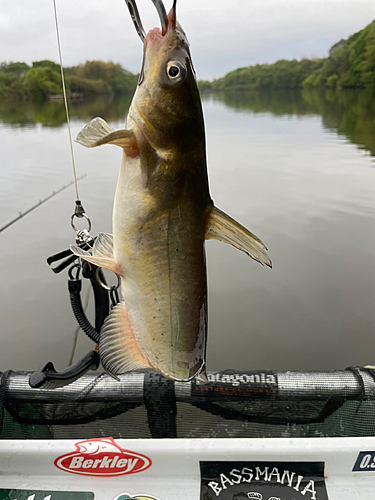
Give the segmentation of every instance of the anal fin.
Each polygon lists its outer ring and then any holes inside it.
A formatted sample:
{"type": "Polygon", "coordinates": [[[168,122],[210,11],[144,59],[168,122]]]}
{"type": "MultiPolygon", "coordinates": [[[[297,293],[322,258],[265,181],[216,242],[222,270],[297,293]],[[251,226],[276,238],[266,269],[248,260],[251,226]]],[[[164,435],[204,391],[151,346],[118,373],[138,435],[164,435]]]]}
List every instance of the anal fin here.
{"type": "Polygon", "coordinates": [[[135,340],[128,317],[126,306],[124,302],[120,302],[112,310],[104,322],[100,335],[99,352],[102,364],[106,371],[112,375],[119,375],[129,371],[144,368],[152,368],[152,367],[141,351],[135,340]]]}
{"type": "Polygon", "coordinates": [[[236,248],[244,252],[252,258],[262,264],[272,267],[271,261],[266,252],[267,249],[260,239],[240,224],[225,213],[214,206],[209,215],[207,223],[205,239],[213,239],[230,244],[236,248]]]}

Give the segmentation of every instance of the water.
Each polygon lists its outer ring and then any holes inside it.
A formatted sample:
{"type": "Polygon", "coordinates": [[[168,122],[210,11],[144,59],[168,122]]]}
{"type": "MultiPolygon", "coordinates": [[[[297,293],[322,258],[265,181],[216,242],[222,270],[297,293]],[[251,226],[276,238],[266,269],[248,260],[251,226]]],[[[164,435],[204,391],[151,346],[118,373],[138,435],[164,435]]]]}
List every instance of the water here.
{"type": "MultiPolygon", "coordinates": [[[[267,245],[274,266],[272,270],[261,266],[230,246],[212,240],[206,244],[209,282],[209,338],[207,354],[208,369],[342,369],[349,365],[375,364],[374,330],[375,322],[375,168],[375,110],[373,94],[362,91],[341,91],[337,93],[242,93],[205,96],[203,102],[207,132],[207,148],[211,193],[216,205],[257,234],[267,245]]],[[[47,257],[68,247],[75,240],[69,219],[74,209],[75,191],[71,186],[1,233],[0,290],[0,369],[32,370],[51,359],[59,369],[66,367],[71,356],[76,324],[69,305],[66,273],[54,275],[45,262],[47,257]]],[[[62,103],[35,104],[3,102],[0,106],[0,139],[2,146],[2,165],[0,173],[0,227],[72,179],[69,147],[62,103]]],[[[78,175],[88,174],[79,184],[80,197],[93,223],[92,234],[111,231],[111,209],[121,157],[121,149],[111,146],[88,150],[76,144],[75,150],[78,175]]],[[[117,100],[103,98],[71,104],[73,137],[94,116],[102,116],[115,128],[122,128],[130,97],[117,100]]],[[[94,346],[80,331],[74,357],[75,361],[94,346]]],[[[89,287],[84,287],[83,298],[87,298],[89,287]]]]}

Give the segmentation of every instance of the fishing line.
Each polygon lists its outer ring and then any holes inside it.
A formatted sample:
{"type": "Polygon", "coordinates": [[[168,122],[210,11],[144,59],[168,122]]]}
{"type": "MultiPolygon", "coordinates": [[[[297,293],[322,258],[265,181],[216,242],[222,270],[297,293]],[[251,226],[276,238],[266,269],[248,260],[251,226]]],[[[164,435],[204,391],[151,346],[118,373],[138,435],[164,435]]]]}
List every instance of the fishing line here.
{"type": "Polygon", "coordinates": [[[85,230],[83,231],[89,233],[91,229],[91,222],[85,211],[79,198],[77,179],[72,140],[68,107],[66,90],[62,58],[58,19],[57,14],[56,0],[53,0],[55,23],[57,40],[61,74],[63,93],[68,131],[72,163],[74,179],[76,194],[76,202],[75,210],[71,218],[71,226],[75,231],[77,235],[76,242],[80,241],[81,236],[79,236],[82,232],[77,229],[74,224],[74,217],[82,218],[82,217],[86,218],[89,226],[87,231],[85,230]]]}
{"type": "Polygon", "coordinates": [[[63,67],[61,47],[60,41],[59,28],[57,14],[56,0],[53,0],[56,31],[58,48],[60,64],[63,93],[65,107],[69,138],[70,147],[74,178],[75,183],[75,187],[77,200],[79,200],[78,188],[76,172],[74,157],[73,147],[71,134],[69,114],[65,84],[65,81],[63,67]]]}

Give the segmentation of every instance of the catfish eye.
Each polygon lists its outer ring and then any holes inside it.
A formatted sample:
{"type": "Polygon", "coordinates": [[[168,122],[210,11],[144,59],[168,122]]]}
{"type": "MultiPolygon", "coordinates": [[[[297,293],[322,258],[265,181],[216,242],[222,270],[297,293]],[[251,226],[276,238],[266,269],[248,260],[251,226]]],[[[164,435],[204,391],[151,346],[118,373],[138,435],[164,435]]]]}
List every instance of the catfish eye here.
{"type": "Polygon", "coordinates": [[[187,75],[187,71],[186,68],[181,62],[177,61],[169,61],[166,70],[168,78],[171,82],[175,83],[184,81],[187,75]]]}

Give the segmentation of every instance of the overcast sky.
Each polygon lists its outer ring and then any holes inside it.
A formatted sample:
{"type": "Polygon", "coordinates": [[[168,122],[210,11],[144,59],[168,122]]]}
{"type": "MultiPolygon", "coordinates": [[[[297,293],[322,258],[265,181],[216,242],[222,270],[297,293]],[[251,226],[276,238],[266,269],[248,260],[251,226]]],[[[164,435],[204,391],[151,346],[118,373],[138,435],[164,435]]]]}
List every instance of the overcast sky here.
{"type": "MultiPolygon", "coordinates": [[[[375,0],[177,0],[177,16],[188,36],[198,79],[211,79],[222,76],[233,69],[258,63],[271,63],[281,58],[324,57],[334,43],[363,28],[375,18],[375,0]]],[[[137,73],[141,64],[142,45],[131,22],[124,0],[57,0],[58,13],[64,65],[68,66],[95,59],[118,62],[131,71],[137,73]]],[[[0,61],[24,61],[28,63],[43,59],[58,61],[58,57],[52,0],[0,0],[0,61]]],[[[137,2],[146,31],[160,23],[151,0],[138,0],[137,2]]],[[[166,1],[168,11],[173,0],[166,1]]]]}

